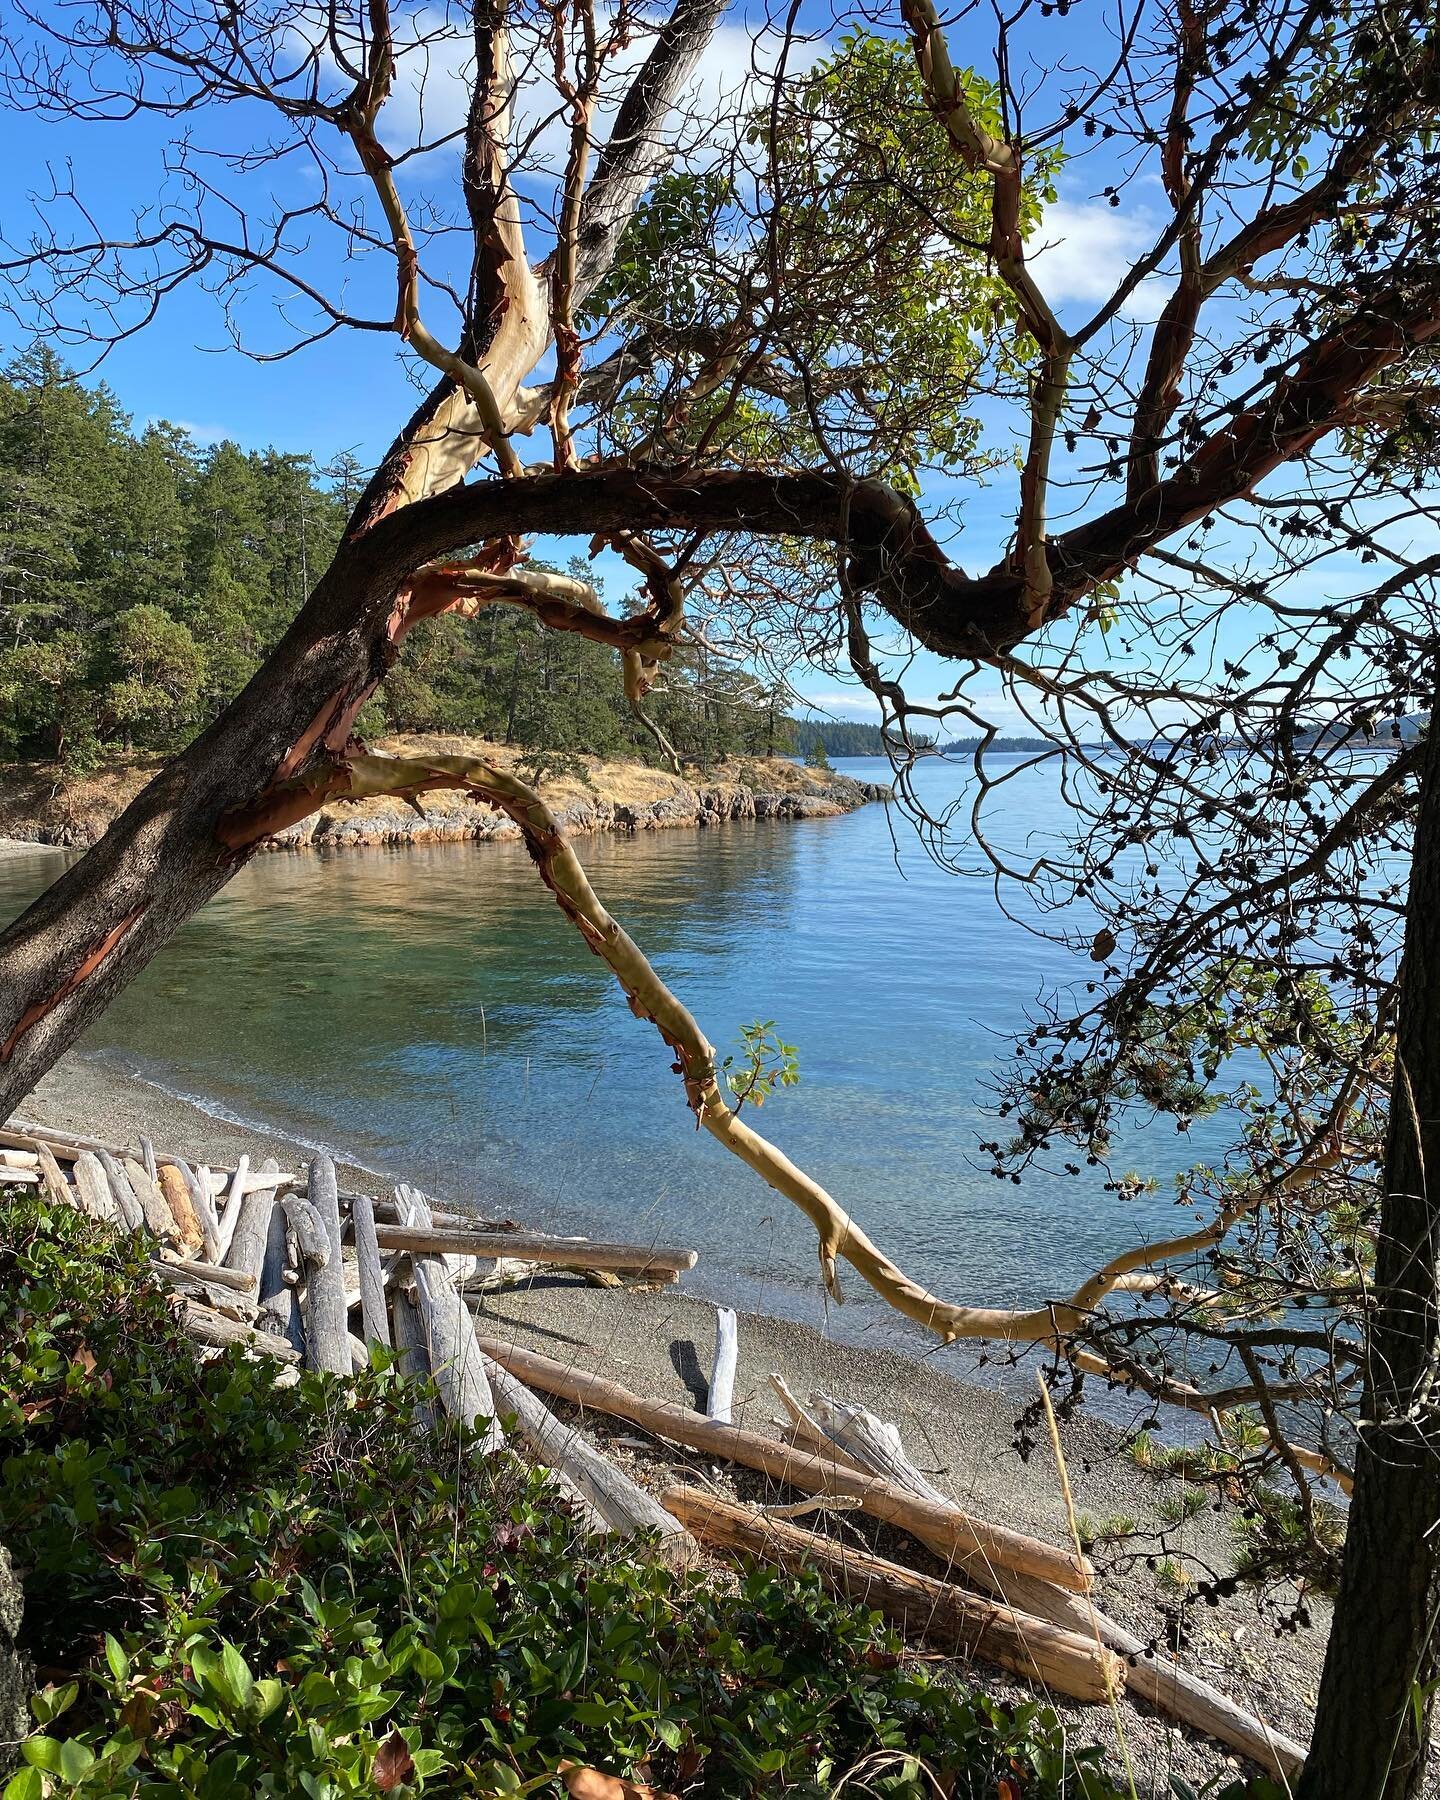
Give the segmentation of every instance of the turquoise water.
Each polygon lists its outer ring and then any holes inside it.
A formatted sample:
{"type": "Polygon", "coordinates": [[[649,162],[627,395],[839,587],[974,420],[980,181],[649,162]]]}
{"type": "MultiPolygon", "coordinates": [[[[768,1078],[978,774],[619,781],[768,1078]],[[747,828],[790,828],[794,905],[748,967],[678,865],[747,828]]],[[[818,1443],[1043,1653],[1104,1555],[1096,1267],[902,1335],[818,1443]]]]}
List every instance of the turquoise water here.
{"type": "MultiPolygon", "coordinates": [[[[331,1146],[360,1163],[549,1228],[695,1245],[702,1259],[687,1287],[856,1336],[916,1341],[851,1275],[842,1312],[824,1306],[808,1225],[694,1125],[656,1033],[632,1017],[606,971],[559,914],[518,845],[465,845],[260,857],[199,915],[86,1037],[81,1049],[229,1115],[331,1146]]],[[[986,1092],[1040,992],[1093,970],[1005,917],[987,880],[938,871],[894,809],[873,805],[840,819],[582,839],[578,848],[599,892],[719,1044],[731,1048],[742,1025],[770,1018],[800,1053],[801,1085],[778,1096],[754,1121],[837,1196],[903,1266],[947,1297],[989,1304],[1033,1303],[1066,1291],[1120,1245],[1178,1228],[1169,1190],[1129,1202],[1103,1192],[1103,1175],[1028,1174],[1019,1187],[985,1174],[976,1141],[998,1133],[986,1092]]],[[[1168,1179],[1203,1148],[1163,1122],[1132,1135],[1117,1162],[1168,1179]]],[[[64,866],[63,852],[38,850],[0,858],[0,917],[10,918],[64,866]]],[[[1011,785],[1011,844],[1059,830],[1062,820],[1048,780],[1027,774],[1011,785]]],[[[960,793],[966,771],[937,763],[921,773],[934,803],[960,793]]],[[[886,765],[856,760],[840,767],[879,780],[886,765]]]]}

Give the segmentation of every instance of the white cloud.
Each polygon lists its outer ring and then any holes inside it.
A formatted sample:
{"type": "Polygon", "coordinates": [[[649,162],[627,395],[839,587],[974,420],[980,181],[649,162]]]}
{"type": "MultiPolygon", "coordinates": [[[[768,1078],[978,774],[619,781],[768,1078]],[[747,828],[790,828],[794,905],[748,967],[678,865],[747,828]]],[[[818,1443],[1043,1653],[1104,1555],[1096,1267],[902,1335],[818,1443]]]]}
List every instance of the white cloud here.
{"type": "Polygon", "coordinates": [[[239,441],[239,434],[227,427],[220,425],[194,422],[189,420],[150,414],[145,420],[146,427],[167,425],[188,434],[197,445],[207,447],[226,441],[239,441]]]}
{"type": "MultiPolygon", "coordinates": [[[[1110,298],[1127,268],[1152,248],[1161,228],[1160,221],[1144,206],[1111,207],[1107,201],[1060,201],[1048,207],[1027,248],[1027,256],[1047,298],[1056,306],[1073,305],[1093,310],[1110,298]]],[[[1142,282],[1121,308],[1126,319],[1147,324],[1157,319],[1174,284],[1168,277],[1159,274],[1142,282]]]]}

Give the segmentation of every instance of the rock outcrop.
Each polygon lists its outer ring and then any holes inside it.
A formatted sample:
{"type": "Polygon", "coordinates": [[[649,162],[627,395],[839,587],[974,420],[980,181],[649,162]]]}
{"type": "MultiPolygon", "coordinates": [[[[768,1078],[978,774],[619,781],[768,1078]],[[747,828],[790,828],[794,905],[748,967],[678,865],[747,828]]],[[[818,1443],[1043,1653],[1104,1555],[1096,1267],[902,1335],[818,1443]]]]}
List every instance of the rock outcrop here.
{"type": "MultiPolygon", "coordinates": [[[[776,758],[745,758],[681,776],[640,762],[571,756],[547,759],[553,766],[538,779],[539,790],[570,833],[635,833],[672,827],[706,827],[730,821],[827,818],[891,796],[889,788],[776,758]]],[[[157,769],[156,761],[138,759],[108,767],[95,776],[67,778],[55,769],[29,765],[0,769],[0,838],[84,849],[97,840],[157,769]]],[[[397,800],[334,804],[271,840],[273,849],[337,848],[515,839],[519,832],[508,820],[458,789],[427,795],[422,814],[397,800]]],[[[529,774],[523,752],[476,739],[434,736],[404,736],[381,741],[375,748],[402,754],[464,754],[529,774]]]]}
{"type": "MultiPolygon", "coordinates": [[[[558,818],[571,835],[610,832],[629,834],[675,827],[708,827],[741,820],[799,820],[838,816],[870,801],[889,797],[889,790],[840,778],[807,790],[767,790],[734,783],[702,787],[677,784],[676,790],[650,799],[618,800],[599,792],[555,805],[558,818]]],[[[275,849],[330,849],[475,840],[504,841],[519,839],[518,827],[494,810],[457,792],[426,796],[423,816],[402,803],[340,804],[326,808],[271,840],[275,849]]]]}

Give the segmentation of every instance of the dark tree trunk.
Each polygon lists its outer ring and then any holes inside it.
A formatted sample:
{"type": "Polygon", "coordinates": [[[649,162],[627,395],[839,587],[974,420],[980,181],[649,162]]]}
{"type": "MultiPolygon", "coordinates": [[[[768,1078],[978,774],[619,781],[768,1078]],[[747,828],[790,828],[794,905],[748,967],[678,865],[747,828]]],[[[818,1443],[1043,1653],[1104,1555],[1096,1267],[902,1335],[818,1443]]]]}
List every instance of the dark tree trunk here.
{"type": "Polygon", "coordinates": [[[1396,1066],[1386,1151],[1364,1413],[1340,1588],[1299,1800],[1418,1800],[1423,1793],[1430,1710],[1426,1689],[1437,1673],[1437,1622],[1440,1612],[1440,1316],[1436,1283],[1440,1272],[1440,705],[1438,701],[1431,724],[1413,858],[1397,1023],[1396,1066]]]}
{"type": "Polygon", "coordinates": [[[0,1121],[10,1114],[69,1045],[182,924],[241,867],[249,852],[228,850],[216,834],[226,812],[252,803],[277,771],[380,678],[388,652],[386,620],[396,583],[395,571],[356,547],[343,551],[283,640],[241,696],[147,787],[90,851],[66,872],[0,936],[0,1121]]]}

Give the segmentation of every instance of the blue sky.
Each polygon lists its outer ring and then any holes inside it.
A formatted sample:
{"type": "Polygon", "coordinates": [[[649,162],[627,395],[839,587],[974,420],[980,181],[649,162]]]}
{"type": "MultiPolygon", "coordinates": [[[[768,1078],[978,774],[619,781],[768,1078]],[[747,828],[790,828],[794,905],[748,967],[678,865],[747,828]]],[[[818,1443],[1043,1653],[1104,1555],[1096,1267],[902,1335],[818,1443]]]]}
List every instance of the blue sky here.
{"type": "MultiPolygon", "coordinates": [[[[217,300],[193,282],[168,298],[156,323],[113,349],[100,372],[138,422],[161,417],[185,425],[201,443],[229,437],[246,447],[313,453],[322,462],[344,448],[373,463],[413,405],[417,394],[393,336],[343,332],[280,363],[258,363],[234,352],[217,300]]],[[[128,228],[136,208],[150,203],[186,124],[148,117],[123,123],[55,123],[12,112],[0,114],[0,151],[9,169],[27,172],[0,200],[0,229],[12,246],[26,242],[37,214],[28,196],[56,182],[73,186],[110,232],[128,228]]],[[[1036,266],[1047,295],[1065,322],[1079,322],[1110,292],[1119,268],[1149,245],[1167,208],[1157,180],[1147,174],[1123,187],[1118,208],[1100,196],[1119,172],[1106,150],[1085,142],[1063,176],[1059,203],[1046,214],[1036,266]]],[[[1001,553],[1014,515],[1014,472],[1001,469],[987,486],[966,485],[964,528],[950,546],[969,568],[987,567],[1001,553]]],[[[321,246],[306,265],[333,295],[344,289],[356,311],[384,317],[393,306],[393,268],[382,255],[350,269],[321,246]]],[[[720,34],[701,75],[702,91],[714,95],[741,80],[749,57],[748,34],[738,15],[720,34]]],[[[815,670],[798,674],[797,687],[817,705],[845,716],[874,716],[875,704],[853,684],[815,670]]],[[[234,150],[270,127],[258,108],[231,108],[213,128],[194,120],[196,139],[234,150]]],[[[920,699],[954,684],[954,667],[922,652],[908,670],[906,689],[920,699]]],[[[257,291],[245,309],[248,343],[281,342],[272,295],[257,291]]],[[[1157,312],[1167,285],[1162,279],[1141,290],[1129,311],[1139,328],[1157,312]]],[[[954,59],[987,67],[986,43],[966,40],[975,23],[953,33],[954,59]]],[[[453,151],[439,151],[425,161],[426,180],[453,181],[453,151]]],[[[932,509],[959,497],[952,483],[936,478],[924,497],[932,509]]],[[[1108,39],[1072,25],[1070,51],[1097,50],[1108,39]]],[[[1018,428],[1018,416],[996,412],[988,421],[999,443],[1018,428]]],[[[285,181],[288,199],[307,192],[304,172],[285,181]]],[[[606,571],[612,596],[629,583],[614,567],[606,571]]],[[[11,346],[23,339],[15,320],[2,321],[11,346]]],[[[994,714],[1001,724],[1014,722],[1009,703],[999,703],[994,714]]],[[[548,554],[568,554],[570,546],[548,545],[548,554]]]]}

